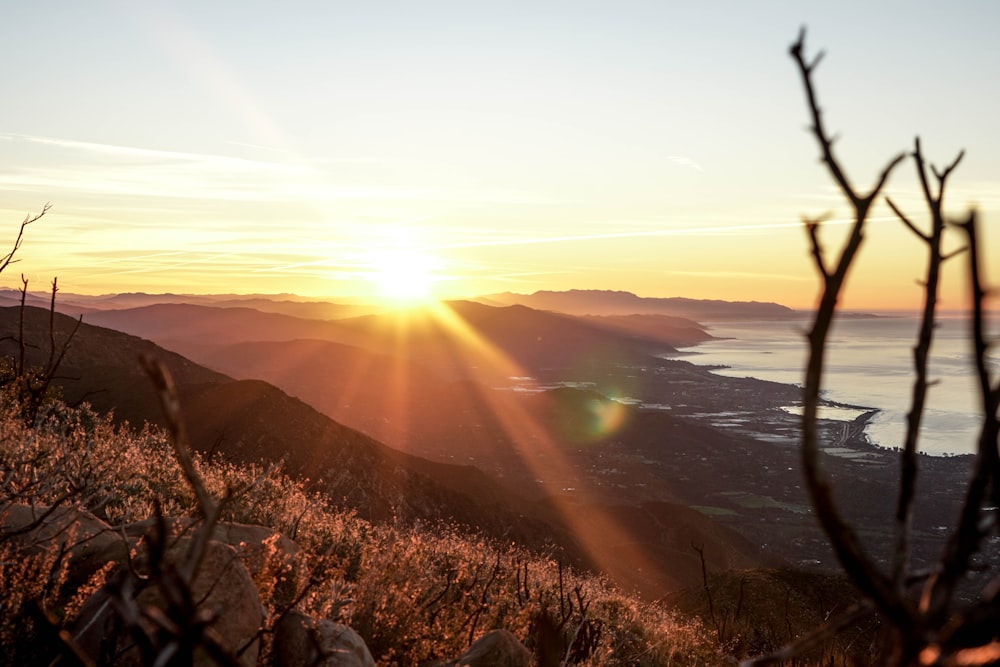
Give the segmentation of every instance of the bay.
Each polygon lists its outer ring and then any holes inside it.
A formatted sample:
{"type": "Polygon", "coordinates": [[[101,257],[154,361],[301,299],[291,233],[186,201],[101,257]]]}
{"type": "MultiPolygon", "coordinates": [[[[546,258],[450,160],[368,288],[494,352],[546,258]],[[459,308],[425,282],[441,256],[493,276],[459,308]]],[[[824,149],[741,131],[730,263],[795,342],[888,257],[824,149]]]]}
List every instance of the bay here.
{"type": "MultiPolygon", "coordinates": [[[[912,391],[912,350],[916,341],[918,319],[914,316],[893,315],[869,317],[841,317],[834,326],[823,384],[823,397],[836,402],[879,409],[878,413],[868,425],[867,433],[872,443],[892,449],[901,446],[905,433],[905,423],[912,391]]],[[[920,436],[920,451],[935,455],[974,453],[981,417],[980,402],[972,367],[968,320],[962,317],[945,317],[938,320],[930,365],[930,377],[936,383],[930,388],[920,436]]],[[[800,319],[779,321],[722,321],[705,323],[710,333],[718,339],[685,350],[688,360],[699,365],[726,366],[713,372],[723,375],[757,378],[802,386],[806,356],[805,332],[809,321],[804,316],[800,319]]],[[[994,355],[989,362],[995,378],[999,365],[994,355]]]]}

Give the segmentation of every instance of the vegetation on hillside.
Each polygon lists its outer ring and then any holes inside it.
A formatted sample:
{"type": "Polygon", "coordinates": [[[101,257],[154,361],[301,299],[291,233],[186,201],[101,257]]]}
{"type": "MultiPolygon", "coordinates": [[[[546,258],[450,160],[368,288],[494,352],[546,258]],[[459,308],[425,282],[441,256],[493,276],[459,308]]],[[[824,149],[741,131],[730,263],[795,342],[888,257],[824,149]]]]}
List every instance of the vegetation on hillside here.
{"type": "MultiPolygon", "coordinates": [[[[272,624],[292,602],[302,611],[348,623],[361,634],[379,663],[411,665],[457,657],[484,631],[505,627],[531,646],[544,617],[567,638],[562,647],[574,664],[628,665],[717,664],[722,658],[721,647],[708,636],[699,623],[615,590],[604,579],[563,569],[555,559],[464,533],[448,526],[375,525],[311,492],[279,471],[194,458],[209,495],[224,499],[220,520],[268,526],[295,540],[302,549],[292,564],[285,564],[274,549],[249,564],[272,624]]],[[[32,426],[20,419],[14,397],[7,391],[0,404],[0,518],[13,504],[70,505],[87,510],[117,529],[158,516],[201,518],[198,500],[163,431],[148,428],[135,432],[83,408],[74,410],[55,400],[46,402],[32,426]]],[[[8,664],[28,664],[67,648],[41,641],[59,629],[71,628],[86,597],[105,584],[109,568],[100,569],[89,581],[71,581],[66,557],[55,541],[45,550],[28,552],[6,531],[0,537],[0,651],[8,664]]]]}

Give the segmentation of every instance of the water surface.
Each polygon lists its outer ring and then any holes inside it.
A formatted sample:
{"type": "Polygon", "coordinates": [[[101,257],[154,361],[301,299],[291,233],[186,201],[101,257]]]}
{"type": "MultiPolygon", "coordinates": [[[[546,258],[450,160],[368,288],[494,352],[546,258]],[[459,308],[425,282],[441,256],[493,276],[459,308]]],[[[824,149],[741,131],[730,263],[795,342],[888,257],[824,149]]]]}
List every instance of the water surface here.
{"type": "MultiPolygon", "coordinates": [[[[824,396],[832,401],[880,409],[867,431],[872,441],[885,447],[899,447],[902,443],[912,387],[912,350],[915,345],[918,321],[914,316],[882,316],[866,318],[854,317],[841,318],[835,325],[823,384],[824,396]]],[[[930,388],[921,434],[920,449],[931,454],[968,453],[974,451],[980,420],[979,399],[970,362],[971,345],[968,339],[968,321],[963,318],[942,318],[936,331],[929,376],[938,383],[930,388]]],[[[715,372],[723,375],[749,377],[802,385],[806,355],[805,332],[808,321],[804,318],[793,321],[740,322],[707,322],[711,335],[725,339],[712,341],[687,349],[692,355],[686,358],[696,364],[728,366],[715,372]]],[[[999,365],[995,356],[990,362],[995,376],[999,365]]]]}

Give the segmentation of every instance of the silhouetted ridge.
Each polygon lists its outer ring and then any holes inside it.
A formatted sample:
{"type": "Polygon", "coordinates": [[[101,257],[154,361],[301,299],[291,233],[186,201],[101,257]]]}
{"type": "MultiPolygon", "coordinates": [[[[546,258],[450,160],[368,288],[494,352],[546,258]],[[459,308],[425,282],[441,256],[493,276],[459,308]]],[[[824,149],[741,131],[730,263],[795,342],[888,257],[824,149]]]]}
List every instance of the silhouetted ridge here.
{"type": "Polygon", "coordinates": [[[575,315],[608,315],[663,314],[689,318],[700,321],[722,319],[780,319],[796,316],[796,311],[776,303],[751,301],[747,302],[716,300],[703,300],[680,297],[640,297],[630,292],[622,291],[587,290],[570,290],[566,291],[538,291],[531,294],[502,293],[483,296],[482,301],[499,305],[521,304],[534,308],[549,310],[575,315]]]}

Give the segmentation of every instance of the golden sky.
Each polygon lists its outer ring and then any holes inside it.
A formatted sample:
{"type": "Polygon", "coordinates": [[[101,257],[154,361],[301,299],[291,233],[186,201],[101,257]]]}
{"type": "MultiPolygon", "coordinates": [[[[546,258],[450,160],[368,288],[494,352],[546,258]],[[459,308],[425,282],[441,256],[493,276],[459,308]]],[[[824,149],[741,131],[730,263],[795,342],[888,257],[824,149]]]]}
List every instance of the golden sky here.
{"type": "MultiPolygon", "coordinates": [[[[14,235],[19,220],[51,201],[51,212],[28,232],[22,259],[0,282],[16,286],[20,270],[41,290],[55,275],[66,292],[294,293],[338,299],[429,283],[434,295],[450,298],[497,292],[579,288],[627,290],[644,295],[770,301],[810,307],[817,285],[799,218],[831,212],[831,244],[847,212],[818,160],[797,72],[786,50],[803,24],[809,27],[807,47],[828,51],[815,80],[841,159],[860,188],[920,133],[927,158],[940,166],[965,147],[968,154],[951,181],[947,209],[957,216],[978,204],[995,280],[1000,259],[1000,135],[995,126],[1000,87],[1000,50],[994,45],[1000,7],[992,3],[886,2],[807,7],[798,2],[454,2],[170,2],[20,3],[5,10],[0,39],[5,103],[0,113],[0,218],[14,235]]],[[[868,309],[915,307],[922,246],[879,204],[845,306],[868,309]]],[[[897,169],[887,191],[916,221],[925,219],[912,161],[897,169]]],[[[963,305],[960,259],[946,277],[945,308],[963,305]]]]}

